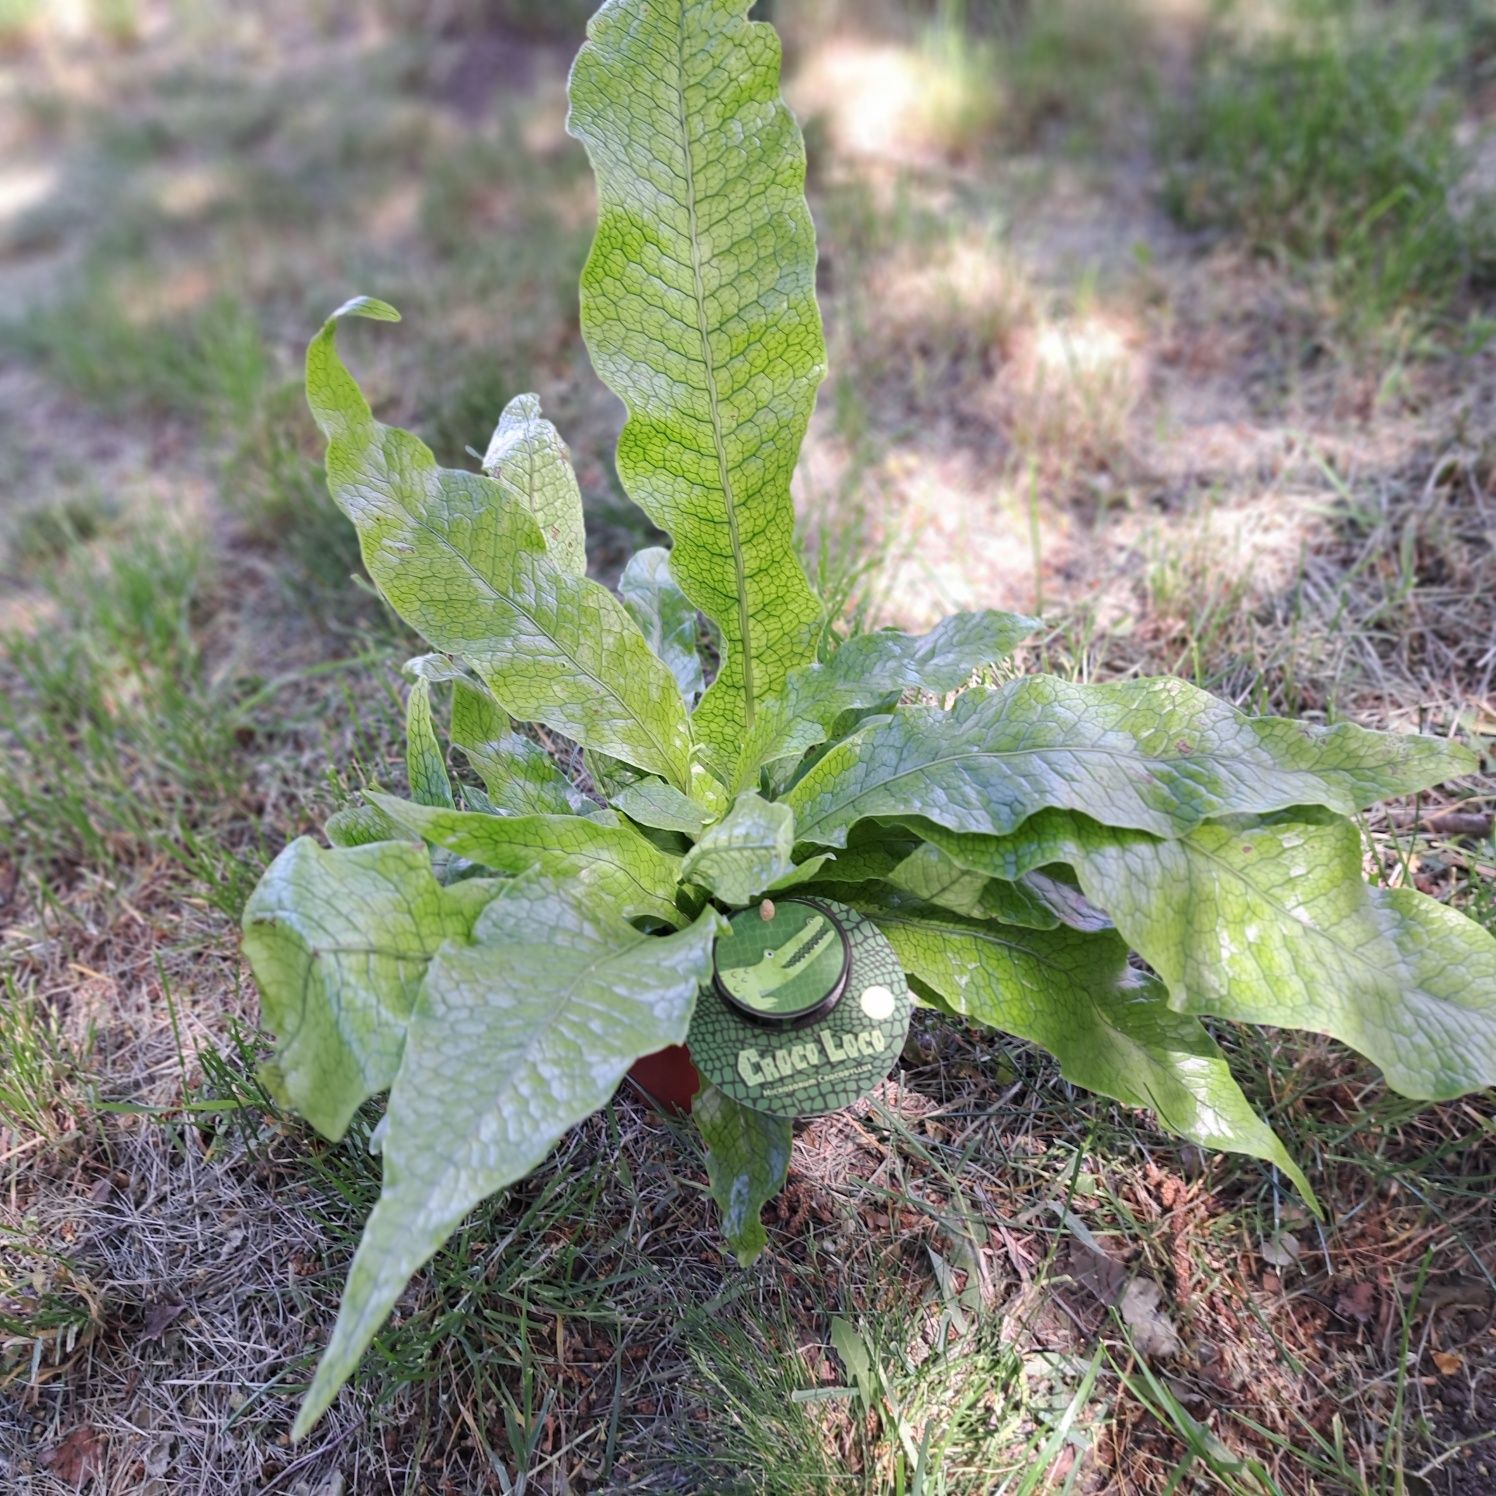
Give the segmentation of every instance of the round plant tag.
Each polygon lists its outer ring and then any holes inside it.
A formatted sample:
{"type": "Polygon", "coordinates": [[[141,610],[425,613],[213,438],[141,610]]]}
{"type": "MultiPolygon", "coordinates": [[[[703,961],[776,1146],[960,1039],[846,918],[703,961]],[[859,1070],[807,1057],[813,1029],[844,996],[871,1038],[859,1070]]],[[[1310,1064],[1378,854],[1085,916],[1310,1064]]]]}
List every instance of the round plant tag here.
{"type": "Polygon", "coordinates": [[[730,919],[730,931],[716,940],[714,983],[700,995],[687,1042],[699,1073],[741,1104],[766,1113],[788,1117],[832,1111],[854,1102],[888,1073],[902,1046],[913,1007],[905,976],[892,947],[873,924],[841,904],[797,896],[741,911],[730,919]]]}

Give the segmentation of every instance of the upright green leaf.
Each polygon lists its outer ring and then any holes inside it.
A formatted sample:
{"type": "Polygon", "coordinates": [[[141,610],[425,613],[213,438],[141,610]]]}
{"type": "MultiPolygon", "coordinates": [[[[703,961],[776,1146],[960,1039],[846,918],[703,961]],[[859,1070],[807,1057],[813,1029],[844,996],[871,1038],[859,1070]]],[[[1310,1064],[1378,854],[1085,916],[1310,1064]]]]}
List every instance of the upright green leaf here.
{"type": "Polygon", "coordinates": [[[445,940],[465,938],[479,910],[495,895],[493,881],[468,880],[446,887],[437,884],[426,849],[402,841],[327,850],[305,836],[286,846],[263,876],[245,908],[243,947],[261,993],[263,1026],[278,1036],[279,1046],[263,1073],[271,1091],[331,1140],[341,1137],[358,1105],[393,1082],[404,1046],[407,1021],[430,959],[445,940]]]}
{"type": "Polygon", "coordinates": [[[1171,1010],[1158,983],[1129,972],[1126,946],[1115,934],[1018,929],[970,920],[896,897],[878,901],[855,897],[850,902],[870,916],[892,943],[908,973],[930,987],[952,1011],[1037,1044],[1055,1056],[1068,1080],[1131,1105],[1153,1109],[1164,1126],[1205,1146],[1249,1154],[1277,1164],[1311,1202],[1312,1190],[1271,1129],[1257,1116],[1235,1082],[1221,1052],[1197,1019],[1171,1010]]]}
{"type": "Polygon", "coordinates": [[[711,891],[728,904],[743,906],[793,871],[794,822],[792,813],[786,805],[766,801],[751,791],[739,796],[725,818],[705,831],[685,859],[681,872],[682,881],[695,883],[711,891]]]}
{"type": "Polygon", "coordinates": [[[703,668],[697,644],[697,611],[669,572],[669,551],[662,547],[648,547],[633,553],[619,580],[620,595],[653,651],[672,670],[685,700],[692,704],[700,694],[704,683],[703,668]]]}
{"type": "Polygon", "coordinates": [[[583,811],[589,804],[540,745],[516,730],[506,713],[485,689],[460,681],[454,687],[451,723],[452,740],[483,781],[490,803],[499,813],[509,815],[563,815],[583,811]]]}
{"type": "Polygon", "coordinates": [[[949,713],[918,707],[904,709],[831,749],[788,794],[802,841],[841,846],[851,826],[864,817],[922,817],[948,829],[1002,836],[1045,807],[1077,810],[1105,824],[1176,836],[1213,817],[1315,804],[1345,814],[1388,795],[1411,793],[1474,768],[1474,757],[1454,744],[1430,737],[1374,733],[1346,723],[1327,729],[1282,719],[1252,718],[1182,681],[1167,678],[1083,686],[1038,675],[963,694],[949,713]]]}
{"type": "Polygon", "coordinates": [[[481,475],[439,468],[428,448],[411,434],[378,423],[336,350],[338,320],[350,314],[392,321],[397,314],[383,304],[359,298],[333,315],[311,343],[307,355],[307,394],[314,415],[328,442],[326,469],[330,492],[357,529],[366,569],[395,610],[437,648],[467,661],[504,707],[520,719],[540,721],[569,737],[688,787],[692,741],[685,707],[672,675],[650,650],[621,603],[604,587],[558,566],[533,515],[501,485],[481,475]]]}
{"type": "Polygon", "coordinates": [[[455,808],[455,802],[443,752],[437,738],[431,712],[429,681],[420,676],[412,684],[407,702],[406,725],[407,747],[407,772],[412,798],[419,804],[436,807],[455,808]]]}
{"type": "Polygon", "coordinates": [[[793,1138],[792,1120],[754,1111],[735,1102],[718,1088],[706,1082],[694,1100],[691,1112],[706,1145],[709,1182],[712,1196],[720,1210],[723,1232],[741,1267],[750,1265],[768,1243],[761,1219],[762,1206],[779,1193],[787,1176],[793,1138]]]}
{"type": "Polygon", "coordinates": [[[513,875],[536,869],[549,876],[568,879],[580,894],[595,896],[603,907],[614,907],[631,916],[646,916],[670,923],[681,922],[674,903],[681,861],[657,849],[632,827],[574,815],[532,815],[492,816],[476,812],[427,808],[370,790],[368,799],[406,833],[496,872],[513,875]]]}
{"type": "Polygon", "coordinates": [[[1177,842],[1086,827],[1072,857],[1086,892],[1110,911],[1121,933],[1167,983],[1177,1008],[1250,1022],[1329,1033],[1374,1060],[1394,1089],[1414,1098],[1440,1100],[1496,1084],[1496,937],[1473,921],[1414,890],[1370,887],[1361,878],[1362,843],[1355,825],[1327,818],[1278,820],[1266,825],[1206,824],[1177,842]]]}
{"type": "Polygon", "coordinates": [[[531,1172],[565,1131],[607,1102],[634,1058],[683,1041],[698,989],[708,979],[719,916],[709,910],[688,929],[666,936],[643,936],[617,915],[599,913],[595,900],[565,884],[533,877],[511,883],[476,922],[472,945],[443,947],[424,982],[391,1095],[383,1150],[384,1186],[354,1259],[336,1326],[296,1421],[292,1436],[302,1436],[325,1410],[412,1275],[435,1251],[478,1201],[531,1172]]]}
{"type": "Polygon", "coordinates": [[[568,450],[552,422],[542,417],[539,397],[531,393],[514,397],[503,410],[482,462],[483,471],[522,503],[538,522],[552,560],[564,571],[580,577],[587,573],[582,499],[568,450]]]}
{"type": "Polygon", "coordinates": [[[737,781],[748,784],[763,765],[798,757],[825,740],[842,713],[880,706],[911,690],[945,693],[967,686],[976,671],[1002,660],[1039,625],[1037,620],[1013,614],[986,610],[949,616],[927,634],[915,636],[893,630],[857,636],[840,647],[824,664],[811,664],[790,672],[780,693],[768,704],[739,757],[737,781]]]}
{"type": "Polygon", "coordinates": [[[670,569],[686,594],[722,631],[724,656],[720,673],[696,711],[696,732],[707,759],[727,778],[764,702],[795,666],[811,661],[821,606],[794,551],[790,479],[826,361],[815,291],[815,235],[804,197],[805,156],[798,127],[779,97],[780,44],[771,27],[744,19],[751,0],[609,0],[592,20],[571,76],[569,129],[585,143],[597,179],[599,228],[582,277],[581,325],[595,368],[629,410],[618,448],[618,471],[628,493],[673,540],[670,569]]]}

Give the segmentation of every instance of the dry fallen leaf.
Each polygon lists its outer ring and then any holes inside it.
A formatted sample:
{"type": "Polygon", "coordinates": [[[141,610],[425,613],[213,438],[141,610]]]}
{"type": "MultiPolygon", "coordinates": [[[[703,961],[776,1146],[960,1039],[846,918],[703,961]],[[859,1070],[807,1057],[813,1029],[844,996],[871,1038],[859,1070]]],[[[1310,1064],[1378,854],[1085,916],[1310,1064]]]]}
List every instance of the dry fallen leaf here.
{"type": "Polygon", "coordinates": [[[1364,1324],[1374,1317],[1376,1309],[1376,1289],[1374,1284],[1366,1279],[1352,1284],[1339,1294],[1335,1302],[1335,1310],[1344,1317],[1364,1324]]]}
{"type": "Polygon", "coordinates": [[[64,1437],[57,1445],[42,1455],[41,1462],[55,1478],[80,1490],[97,1472],[101,1463],[102,1447],[98,1431],[91,1424],[81,1424],[64,1437]]]}
{"type": "Polygon", "coordinates": [[[1066,1270],[1078,1285],[1088,1290],[1103,1304],[1109,1306],[1117,1303],[1127,1280],[1127,1267],[1104,1253],[1095,1250],[1079,1240],[1072,1240],[1069,1246],[1066,1270]]]}
{"type": "Polygon", "coordinates": [[[1290,1232],[1280,1232],[1261,1243],[1260,1254],[1264,1262],[1275,1268],[1287,1268],[1296,1264],[1301,1256],[1302,1248],[1296,1237],[1290,1232]]]}
{"type": "Polygon", "coordinates": [[[1442,1376],[1449,1377],[1454,1375],[1463,1367],[1463,1357],[1457,1353],[1453,1352],[1434,1351],[1432,1355],[1433,1362],[1442,1376]]]}
{"type": "Polygon", "coordinates": [[[1169,1358],[1178,1355],[1182,1349],[1182,1341],[1172,1322],[1161,1307],[1163,1294],[1158,1284],[1151,1279],[1138,1277],[1128,1282],[1122,1292],[1119,1309],[1124,1322],[1131,1332],[1133,1345],[1148,1358],[1169,1358]]]}
{"type": "Polygon", "coordinates": [[[161,1339],[166,1329],[184,1310],[186,1306],[180,1303],[159,1303],[147,1307],[144,1327],[138,1339],[139,1343],[145,1343],[161,1339]]]}

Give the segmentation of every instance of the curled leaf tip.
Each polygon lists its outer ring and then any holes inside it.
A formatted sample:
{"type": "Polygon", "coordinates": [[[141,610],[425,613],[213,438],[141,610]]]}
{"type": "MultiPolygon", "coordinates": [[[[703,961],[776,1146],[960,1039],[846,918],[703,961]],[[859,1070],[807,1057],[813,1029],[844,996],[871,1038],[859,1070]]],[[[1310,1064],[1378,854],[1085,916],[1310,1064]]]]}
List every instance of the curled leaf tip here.
{"type": "Polygon", "coordinates": [[[332,313],[327,321],[335,322],[347,317],[355,316],[386,322],[398,322],[402,320],[400,312],[387,302],[367,295],[358,295],[348,300],[332,313]]]}

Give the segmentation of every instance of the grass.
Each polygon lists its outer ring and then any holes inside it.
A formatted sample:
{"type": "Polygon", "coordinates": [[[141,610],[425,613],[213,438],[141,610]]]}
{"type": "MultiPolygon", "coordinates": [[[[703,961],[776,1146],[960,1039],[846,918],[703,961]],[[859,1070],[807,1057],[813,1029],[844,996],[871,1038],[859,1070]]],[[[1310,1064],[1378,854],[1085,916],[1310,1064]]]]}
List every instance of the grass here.
{"type": "Polygon", "coordinates": [[[153,315],[102,274],[87,274],[74,294],[36,309],[7,333],[15,351],[42,364],[54,377],[91,404],[103,410],[225,421],[241,415],[252,403],[267,374],[267,355],[258,327],[246,307],[225,292],[213,297],[206,306],[179,317],[153,315]]]}
{"type": "Polygon", "coordinates": [[[1490,245],[1496,202],[1484,195],[1461,210],[1456,193],[1468,163],[1459,132],[1461,101],[1448,80],[1468,41],[1460,25],[1433,26],[1406,9],[1304,0],[1289,8],[1285,25],[1245,39],[1229,27],[1215,38],[1195,93],[1163,114],[1163,148],[1170,161],[1169,205],[1190,226],[1228,229],[1266,253],[1282,255],[1321,283],[1334,318],[1365,334],[1412,310],[1437,317],[1462,287],[1491,285],[1496,268],[1490,245]]]}
{"type": "MultiPolygon", "coordinates": [[[[1489,1365],[1478,1304],[1491,1285],[1496,1123],[1488,1097],[1425,1108],[1387,1094],[1364,1065],[1326,1040],[1223,1032],[1236,1066],[1331,1210],[1318,1227],[1264,1165],[1182,1149],[1143,1116],[1078,1093],[1025,1045],[947,1024],[920,1024],[893,1080],[865,1107],[800,1127],[787,1192],[767,1211],[771,1252],[743,1273],[720,1250],[693,1134],[622,1095],[526,1182],[479,1209],[406,1293],[345,1397],[304,1447],[282,1442],[380,1178],[365,1115],[343,1147],[312,1139],[255,1081],[257,1006],[237,957],[235,916],[267,855],[371,780],[400,780],[402,628],[352,582],[357,548],[321,489],[320,450],[297,391],[302,346],[324,311],[357,289],[392,295],[408,321],[349,347],[383,417],[419,428],[448,463],[483,442],[505,399],[534,383],[578,458],[594,568],[607,577],[643,536],[610,471],[619,412],[584,367],[574,296],[591,213],[584,162],[561,134],[560,74],[575,8],[450,5],[438,33],[394,5],[332,26],[271,7],[202,42],[208,16],[132,41],[84,32],[71,72],[37,70],[53,21],[21,5],[0,16],[19,85],[13,137],[58,174],[0,260],[48,283],[0,333],[6,489],[0,652],[0,1484],[62,1496],[71,1450],[92,1449],[98,1490],[133,1493],[176,1472],[203,1492],[347,1490],[878,1492],[1440,1492],[1478,1491],[1489,1365]],[[1187,1350],[1161,1369],[1083,1271],[1087,1241],[1154,1284],[1187,1350]],[[497,58],[481,89],[456,66],[465,55],[497,58]]],[[[1162,133],[1175,188],[1218,227],[1209,245],[1175,231],[1149,159],[1155,14],[1056,6],[779,6],[798,94],[814,107],[812,181],[832,363],[797,496],[821,575],[855,627],[986,605],[1044,609],[1043,664],[1084,679],[1174,669],[1254,708],[1491,736],[1493,353],[1475,337],[1404,341],[1370,373],[1341,331],[1345,306],[1379,296],[1472,328],[1483,313],[1471,243],[1450,272],[1398,210],[1366,218],[1398,183],[1394,129],[1430,193],[1449,188],[1479,109],[1489,48],[1450,48],[1463,8],[1429,4],[1368,42],[1340,15],[1255,38],[1223,24],[1191,77],[1201,133],[1162,133]],[[812,98],[816,77],[872,56],[875,79],[933,81],[884,135],[857,141],[851,84],[812,98]],[[1274,94],[1286,67],[1320,85],[1312,104],[1274,94]],[[1312,127],[1341,142],[1332,161],[1300,149],[1312,127]]],[[[1370,863],[1496,924],[1490,794],[1481,783],[1367,825],[1370,863]]]]}

